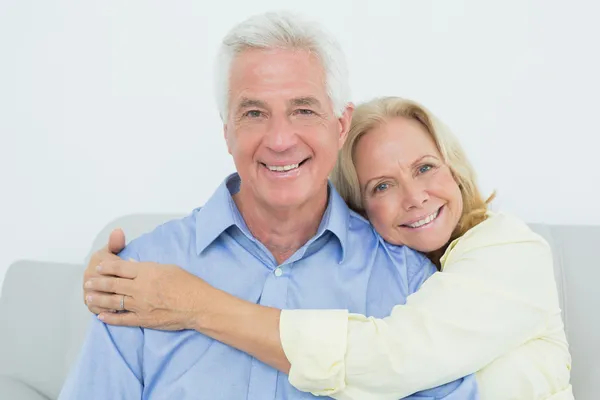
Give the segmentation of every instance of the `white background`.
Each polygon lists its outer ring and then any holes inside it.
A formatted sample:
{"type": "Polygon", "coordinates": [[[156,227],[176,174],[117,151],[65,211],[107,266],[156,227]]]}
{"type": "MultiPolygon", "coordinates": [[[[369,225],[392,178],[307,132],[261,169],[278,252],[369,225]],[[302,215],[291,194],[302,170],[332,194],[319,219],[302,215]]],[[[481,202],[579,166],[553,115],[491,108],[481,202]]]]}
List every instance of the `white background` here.
{"type": "Polygon", "coordinates": [[[213,60],[221,37],[235,23],[254,13],[283,8],[298,10],[324,23],[340,39],[348,57],[355,102],[380,95],[400,95],[421,101],[447,122],[461,139],[476,166],[484,191],[498,190],[496,208],[510,211],[530,222],[600,224],[598,205],[600,174],[598,166],[600,83],[598,2],[545,0],[461,1],[375,1],[204,1],[196,0],[160,1],[0,0],[0,285],[8,265],[19,258],[81,263],[97,233],[112,219],[134,212],[187,212],[203,203],[233,166],[224,146],[220,122],[213,97],[213,60]]]}

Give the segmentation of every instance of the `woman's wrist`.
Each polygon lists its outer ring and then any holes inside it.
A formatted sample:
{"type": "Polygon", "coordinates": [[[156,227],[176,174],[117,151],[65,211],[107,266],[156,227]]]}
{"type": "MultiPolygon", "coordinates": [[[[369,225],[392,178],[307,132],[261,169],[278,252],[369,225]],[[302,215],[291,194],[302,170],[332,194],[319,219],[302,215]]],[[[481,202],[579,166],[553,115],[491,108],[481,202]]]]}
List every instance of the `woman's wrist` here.
{"type": "Polygon", "coordinates": [[[205,283],[205,287],[198,291],[198,297],[195,301],[193,315],[190,322],[190,328],[204,334],[208,334],[208,332],[218,332],[224,330],[222,324],[230,318],[235,318],[235,315],[228,315],[235,313],[236,302],[237,298],[225,292],[215,288],[205,283]]]}
{"type": "Polygon", "coordinates": [[[259,305],[245,301],[213,287],[201,291],[202,295],[198,300],[198,305],[192,319],[192,329],[212,338],[249,354],[285,373],[289,372],[290,365],[283,351],[280,340],[279,325],[281,310],[274,308],[259,305]]]}

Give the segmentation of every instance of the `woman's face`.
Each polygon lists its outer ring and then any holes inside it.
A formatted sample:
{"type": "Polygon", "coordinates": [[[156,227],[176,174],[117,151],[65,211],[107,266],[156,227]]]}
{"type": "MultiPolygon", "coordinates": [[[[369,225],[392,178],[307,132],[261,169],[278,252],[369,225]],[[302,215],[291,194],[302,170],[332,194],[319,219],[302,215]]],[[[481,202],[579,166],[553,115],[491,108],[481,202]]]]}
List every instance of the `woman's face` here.
{"type": "Polygon", "coordinates": [[[401,117],[396,117],[363,135],[356,145],[354,159],[363,198],[363,204],[368,217],[375,228],[386,241],[399,245],[404,245],[422,252],[429,252],[440,249],[448,242],[461,216],[463,207],[461,192],[448,166],[444,163],[441,155],[433,139],[422,124],[415,120],[401,117]]]}

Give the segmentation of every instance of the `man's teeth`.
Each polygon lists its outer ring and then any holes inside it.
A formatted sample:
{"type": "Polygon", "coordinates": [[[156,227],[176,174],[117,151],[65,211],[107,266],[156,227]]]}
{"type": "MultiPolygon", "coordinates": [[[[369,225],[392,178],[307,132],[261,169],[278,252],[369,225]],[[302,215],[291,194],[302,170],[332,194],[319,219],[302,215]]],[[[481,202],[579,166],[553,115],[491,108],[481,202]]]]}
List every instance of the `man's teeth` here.
{"type": "Polygon", "coordinates": [[[267,165],[267,168],[272,171],[276,171],[280,172],[287,171],[298,168],[299,167],[299,163],[295,164],[292,164],[284,166],[271,166],[267,165]]]}
{"type": "Polygon", "coordinates": [[[416,222],[412,224],[408,224],[406,225],[412,228],[417,228],[424,225],[429,223],[435,219],[438,215],[439,211],[439,208],[437,211],[423,219],[416,222]]]}

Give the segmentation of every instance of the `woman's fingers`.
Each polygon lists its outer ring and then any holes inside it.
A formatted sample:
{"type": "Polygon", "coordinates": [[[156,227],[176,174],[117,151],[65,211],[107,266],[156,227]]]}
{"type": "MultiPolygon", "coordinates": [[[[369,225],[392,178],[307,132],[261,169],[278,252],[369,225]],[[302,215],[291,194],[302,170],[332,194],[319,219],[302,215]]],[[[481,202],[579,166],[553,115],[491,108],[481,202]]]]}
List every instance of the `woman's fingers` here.
{"type": "Polygon", "coordinates": [[[107,248],[112,254],[117,254],[125,248],[125,244],[126,240],[125,238],[125,234],[122,229],[118,228],[112,231],[109,237],[107,248]]]}
{"type": "Polygon", "coordinates": [[[84,285],[84,287],[87,292],[91,291],[109,293],[132,296],[135,290],[135,284],[133,280],[116,277],[110,277],[100,276],[98,277],[89,279],[84,285]]]}
{"type": "Polygon", "coordinates": [[[115,313],[105,312],[98,315],[98,319],[109,325],[126,326],[144,326],[141,319],[137,314],[132,312],[120,313],[115,313]]]}
{"type": "Polygon", "coordinates": [[[91,311],[91,308],[101,310],[101,312],[121,311],[125,310],[130,311],[136,310],[133,297],[117,294],[110,294],[95,292],[86,296],[86,301],[91,311]]]}
{"type": "MultiPolygon", "coordinates": [[[[97,266],[105,262],[120,260],[120,258],[115,254],[119,252],[125,247],[125,233],[120,229],[114,229],[109,236],[108,244],[103,248],[93,253],[84,273],[84,302],[87,306],[87,296],[91,294],[90,289],[85,286],[86,283],[100,275],[97,270],[97,266]]],[[[98,308],[88,306],[89,310],[97,314],[100,312],[98,308]]]]}
{"type": "Polygon", "coordinates": [[[128,261],[119,259],[115,260],[106,260],[102,262],[96,267],[96,271],[101,275],[110,276],[110,275],[128,279],[134,279],[138,276],[139,263],[132,260],[128,261]]]}
{"type": "MultiPolygon", "coordinates": [[[[91,279],[100,276],[97,270],[97,266],[103,262],[120,260],[119,257],[109,252],[106,246],[104,248],[95,252],[92,256],[84,272],[84,276],[83,281],[84,284],[91,279]]],[[[85,302],[85,297],[88,293],[88,290],[84,287],[84,300],[85,302]]]]}
{"type": "Polygon", "coordinates": [[[107,294],[92,291],[88,291],[84,297],[84,302],[90,312],[97,314],[108,312],[114,312],[114,308],[109,308],[98,306],[97,299],[102,296],[107,294]]]}
{"type": "Polygon", "coordinates": [[[103,308],[99,307],[96,307],[92,305],[88,305],[88,310],[94,314],[99,315],[97,314],[106,313],[114,313],[115,311],[116,310],[103,308]]]}

